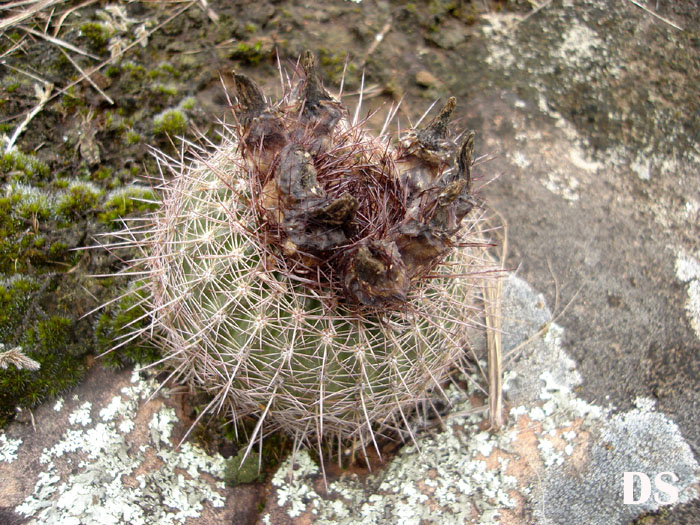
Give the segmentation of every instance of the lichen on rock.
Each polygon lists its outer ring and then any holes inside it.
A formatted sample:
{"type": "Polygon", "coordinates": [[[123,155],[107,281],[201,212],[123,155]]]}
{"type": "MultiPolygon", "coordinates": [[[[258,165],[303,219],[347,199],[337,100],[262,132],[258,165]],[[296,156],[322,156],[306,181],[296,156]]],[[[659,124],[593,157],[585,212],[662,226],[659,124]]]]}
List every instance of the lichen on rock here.
{"type": "MultiPolygon", "coordinates": [[[[141,437],[134,435],[135,421],[143,402],[157,390],[159,384],[151,377],[143,379],[137,367],[131,376],[131,383],[101,408],[86,401],[70,414],[68,427],[60,438],[42,452],[39,458],[42,468],[33,491],[15,510],[35,523],[86,523],[146,525],[152,523],[175,524],[201,516],[205,503],[220,508],[224,503],[223,489],[224,459],[217,454],[210,456],[197,446],[186,443],[176,450],[172,441],[172,430],[177,418],[173,409],[161,403],[153,412],[147,425],[150,432],[141,437]],[[209,482],[202,473],[212,476],[209,482]]],[[[0,435],[1,451],[11,456],[16,451],[17,443],[0,435]]]]}

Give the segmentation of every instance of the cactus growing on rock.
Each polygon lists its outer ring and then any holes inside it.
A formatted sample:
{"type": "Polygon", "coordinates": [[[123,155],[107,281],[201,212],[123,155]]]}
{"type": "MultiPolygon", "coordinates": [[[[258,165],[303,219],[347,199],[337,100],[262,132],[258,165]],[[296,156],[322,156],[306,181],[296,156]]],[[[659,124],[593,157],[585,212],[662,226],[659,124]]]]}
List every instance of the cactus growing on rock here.
{"type": "Polygon", "coordinates": [[[271,105],[250,78],[234,74],[237,102],[234,125],[226,127],[222,144],[190,161],[166,161],[176,176],[162,185],[162,208],[153,214],[151,225],[127,228],[122,237],[144,253],[130,268],[141,276],[150,324],[135,331],[131,337],[147,335],[160,345],[176,376],[213,396],[208,410],[226,410],[234,421],[250,414],[258,418],[250,442],[280,428],[294,437],[296,443],[320,443],[323,438],[351,439],[368,446],[377,432],[406,427],[411,410],[440,387],[459,363],[480,310],[477,299],[483,268],[475,198],[472,193],[473,133],[464,134],[458,147],[448,138],[447,123],[456,103],[452,98],[427,126],[401,133],[395,146],[387,133],[374,138],[357,118],[351,119],[346,109],[322,87],[309,53],[285,87],[281,101],[271,105]]]}

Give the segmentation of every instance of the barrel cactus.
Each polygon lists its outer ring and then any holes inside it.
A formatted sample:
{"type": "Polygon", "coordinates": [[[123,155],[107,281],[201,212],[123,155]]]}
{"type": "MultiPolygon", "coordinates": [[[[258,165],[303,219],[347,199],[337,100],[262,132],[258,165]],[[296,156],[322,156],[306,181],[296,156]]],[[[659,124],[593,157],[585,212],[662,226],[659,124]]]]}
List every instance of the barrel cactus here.
{"type": "Polygon", "coordinates": [[[147,226],[127,228],[121,236],[144,253],[128,270],[139,274],[150,325],[132,334],[147,336],[160,346],[174,376],[212,396],[208,411],[225,411],[235,422],[246,416],[257,417],[250,443],[276,430],[288,432],[298,445],[353,440],[359,445],[376,444],[375,436],[398,429],[404,434],[413,409],[440,390],[461,359],[480,314],[478,298],[483,271],[478,226],[481,209],[472,191],[473,132],[463,133],[458,142],[449,138],[448,122],[455,105],[454,98],[425,126],[373,137],[355,111],[354,117],[321,85],[312,56],[307,53],[286,82],[281,100],[271,104],[251,78],[235,74],[234,123],[224,127],[223,141],[210,152],[194,151],[189,160],[162,160],[173,174],[161,185],[162,204],[147,226]]]}

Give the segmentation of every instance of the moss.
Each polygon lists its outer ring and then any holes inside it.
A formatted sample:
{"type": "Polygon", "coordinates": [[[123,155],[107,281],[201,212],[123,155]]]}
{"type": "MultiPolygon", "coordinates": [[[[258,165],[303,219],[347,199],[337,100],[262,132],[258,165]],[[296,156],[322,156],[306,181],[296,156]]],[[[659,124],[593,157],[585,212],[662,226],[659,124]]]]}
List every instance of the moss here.
{"type": "Polygon", "coordinates": [[[161,79],[176,78],[180,76],[179,72],[175,68],[174,66],[168,63],[162,63],[157,68],[147,71],[147,77],[153,80],[161,78],[161,79]]]}
{"type": "Polygon", "coordinates": [[[38,233],[39,223],[50,218],[52,211],[48,201],[48,197],[35,188],[21,185],[17,186],[11,184],[6,191],[6,196],[0,199],[0,272],[9,275],[24,271],[34,264],[44,263],[46,258],[41,241],[36,241],[42,237],[38,233]]]}
{"type": "Polygon", "coordinates": [[[116,66],[112,65],[111,65],[106,68],[105,72],[105,76],[109,78],[115,78],[119,76],[121,72],[120,68],[116,66]]]}
{"type": "MultiPolygon", "coordinates": [[[[17,248],[12,241],[16,233],[22,226],[22,222],[19,217],[14,211],[15,206],[19,204],[22,196],[16,195],[9,197],[4,197],[0,198],[0,270],[4,273],[13,273],[12,268],[18,255],[17,248]]],[[[2,327],[2,318],[0,313],[0,327],[2,327]]]]}
{"type": "Polygon", "coordinates": [[[120,342],[128,338],[129,334],[148,325],[148,317],[141,318],[147,313],[140,303],[146,296],[146,291],[133,291],[139,286],[138,282],[131,285],[132,292],[110,306],[98,319],[95,330],[96,347],[98,354],[103,354],[102,359],[104,365],[110,368],[119,368],[136,363],[143,364],[153,363],[162,357],[159,351],[154,345],[146,344],[138,338],[111,352],[104,354],[120,342]]]}
{"type": "Polygon", "coordinates": [[[259,460],[259,454],[251,450],[247,457],[244,459],[245,448],[241,448],[236,456],[228,459],[226,465],[224,476],[225,481],[231,486],[248,483],[258,482],[263,480],[264,474],[258,470],[259,460]]]}
{"type": "Polygon", "coordinates": [[[181,109],[173,108],[156,115],[153,121],[153,132],[157,135],[165,135],[174,136],[184,134],[187,129],[187,124],[188,120],[186,115],[181,109]]]}
{"type": "Polygon", "coordinates": [[[107,129],[113,129],[115,118],[115,114],[110,111],[105,111],[104,116],[104,127],[107,129]]]}
{"type": "Polygon", "coordinates": [[[196,97],[187,97],[181,102],[180,106],[183,110],[190,111],[196,106],[197,102],[197,101],[196,97]]]}
{"type": "Polygon", "coordinates": [[[161,64],[160,64],[158,69],[163,72],[167,73],[171,75],[176,76],[178,75],[178,73],[174,66],[166,62],[165,62],[161,64]]]}
{"type": "Polygon", "coordinates": [[[89,22],[81,25],[80,28],[80,33],[87,45],[91,50],[97,53],[103,53],[107,51],[107,46],[112,35],[112,31],[106,26],[100,23],[89,22]]]}
{"type": "Polygon", "coordinates": [[[319,49],[319,62],[323,70],[325,76],[332,82],[339,85],[343,77],[344,70],[346,76],[345,85],[353,87],[359,82],[359,78],[357,74],[357,69],[353,64],[349,62],[346,69],[346,53],[335,53],[326,48],[319,49]]]}
{"type": "Polygon", "coordinates": [[[428,3],[428,8],[431,14],[435,15],[434,16],[442,18],[448,13],[452,11],[457,8],[458,2],[454,0],[430,0],[428,3]]]}
{"type": "Polygon", "coordinates": [[[49,255],[53,258],[58,258],[64,255],[68,249],[68,247],[65,243],[60,241],[56,241],[51,244],[49,248],[49,255]]]}
{"type": "Polygon", "coordinates": [[[173,97],[177,95],[178,91],[176,87],[172,85],[168,84],[162,84],[158,83],[152,85],[151,88],[152,91],[158,94],[170,97],[173,97]]]}
{"type": "Polygon", "coordinates": [[[23,203],[20,209],[20,213],[23,218],[34,218],[44,220],[48,220],[50,216],[51,210],[47,203],[39,201],[31,203],[23,203]]]}
{"type": "Polygon", "coordinates": [[[69,186],[69,182],[67,179],[63,178],[56,178],[52,183],[53,187],[57,189],[64,189],[68,187],[69,186]]]}
{"type": "Polygon", "coordinates": [[[109,193],[103,205],[103,212],[98,215],[98,219],[104,223],[113,223],[119,218],[125,217],[137,213],[143,213],[154,210],[158,207],[157,195],[150,189],[137,186],[128,186],[109,193]]]}
{"type": "Polygon", "coordinates": [[[3,153],[0,159],[0,175],[4,181],[10,181],[28,183],[44,181],[49,177],[50,173],[48,165],[34,157],[36,156],[26,154],[16,149],[3,153]]]}
{"type": "Polygon", "coordinates": [[[84,217],[92,210],[96,208],[99,201],[101,191],[91,184],[83,182],[73,182],[69,187],[67,192],[59,198],[56,208],[57,214],[62,218],[70,220],[84,217]]]}
{"type": "Polygon", "coordinates": [[[70,111],[81,107],[85,105],[84,101],[82,97],[76,94],[76,90],[75,86],[72,86],[67,89],[65,93],[61,99],[61,105],[65,110],[70,111]]]}
{"type": "Polygon", "coordinates": [[[12,339],[17,336],[23,320],[31,304],[34,293],[40,288],[39,284],[33,279],[27,277],[17,276],[3,281],[0,285],[0,341],[8,345],[19,342],[12,339]]]}
{"type": "MultiPolygon", "coordinates": [[[[76,384],[84,374],[86,368],[85,355],[89,349],[76,335],[73,321],[66,317],[55,315],[39,321],[34,326],[29,328],[19,343],[26,355],[40,363],[40,369],[35,371],[19,370],[13,367],[0,371],[0,426],[4,425],[14,416],[16,407],[31,407],[47,398],[53,397],[76,384]]],[[[17,308],[17,302],[10,301],[10,306],[17,308]]]]}
{"type": "MultiPolygon", "coordinates": [[[[147,71],[142,65],[129,62],[124,62],[121,67],[122,74],[120,80],[120,86],[125,93],[132,93],[138,96],[142,96],[143,86],[147,76],[147,71]]],[[[123,112],[125,108],[118,108],[123,112]]]]}
{"type": "Polygon", "coordinates": [[[125,140],[128,145],[132,145],[140,143],[142,139],[140,135],[137,133],[133,131],[129,131],[126,135],[125,140]]]}
{"type": "Polygon", "coordinates": [[[250,65],[256,65],[269,56],[269,50],[265,49],[261,41],[258,41],[252,44],[244,42],[239,42],[230,54],[231,58],[239,60],[250,65]]]}
{"type": "Polygon", "coordinates": [[[55,202],[51,194],[31,186],[16,184],[6,186],[5,197],[0,198],[0,272],[9,275],[37,270],[42,271],[41,267],[55,260],[48,254],[48,245],[52,237],[60,235],[57,231],[55,202]]]}
{"type": "Polygon", "coordinates": [[[92,174],[91,179],[98,180],[102,181],[107,179],[112,176],[112,169],[108,167],[105,166],[101,167],[92,174]]]}
{"type": "Polygon", "coordinates": [[[22,219],[26,219],[46,221],[50,219],[52,215],[52,205],[49,195],[34,187],[21,185],[17,186],[12,185],[8,190],[8,194],[21,196],[21,200],[17,204],[16,211],[22,219]]]}

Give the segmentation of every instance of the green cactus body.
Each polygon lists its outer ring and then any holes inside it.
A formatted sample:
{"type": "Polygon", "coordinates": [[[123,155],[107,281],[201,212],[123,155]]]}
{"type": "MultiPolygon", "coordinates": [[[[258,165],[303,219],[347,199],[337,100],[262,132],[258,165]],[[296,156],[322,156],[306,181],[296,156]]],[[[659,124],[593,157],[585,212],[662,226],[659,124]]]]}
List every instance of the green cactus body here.
{"type": "Polygon", "coordinates": [[[300,442],[319,442],[326,437],[370,443],[376,432],[404,428],[413,409],[441,386],[461,359],[480,311],[477,298],[483,263],[477,250],[456,247],[480,241],[471,197],[471,144],[461,147],[462,162],[453,167],[442,129],[437,131],[439,142],[427,155],[413,154],[422,132],[412,130],[398,147],[389,147],[387,136],[370,137],[316,81],[310,59],[299,81],[276,106],[267,106],[249,79],[237,75],[240,121],[212,153],[172,167],[177,176],[162,186],[162,208],[152,215],[154,223],[140,230],[130,229],[145,255],[135,269],[145,273],[151,325],[141,331],[154,338],[181,379],[214,397],[209,410],[227,410],[234,420],[251,414],[259,419],[252,439],[282,429],[300,442]],[[373,175],[376,184],[349,196],[339,186],[373,175]],[[299,189],[286,193],[281,181],[299,189]],[[303,112],[314,105],[312,118],[303,112]]]}

